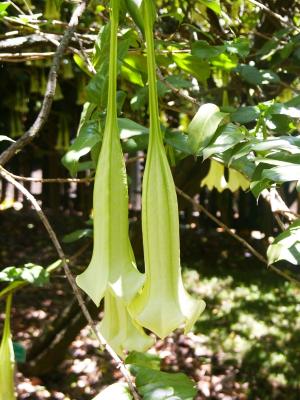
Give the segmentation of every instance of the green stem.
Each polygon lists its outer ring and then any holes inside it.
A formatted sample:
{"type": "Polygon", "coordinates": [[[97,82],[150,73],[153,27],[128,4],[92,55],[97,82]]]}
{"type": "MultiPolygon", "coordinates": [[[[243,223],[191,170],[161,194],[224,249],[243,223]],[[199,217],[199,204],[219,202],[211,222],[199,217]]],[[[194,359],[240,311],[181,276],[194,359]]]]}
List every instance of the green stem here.
{"type": "Polygon", "coordinates": [[[11,315],[10,317],[11,311],[12,297],[12,293],[9,293],[6,300],[6,304],[5,319],[3,333],[3,337],[8,337],[10,333],[10,321],[11,315]]]}
{"type": "Polygon", "coordinates": [[[145,31],[147,50],[147,59],[148,77],[149,99],[150,123],[150,131],[154,133],[150,137],[150,145],[152,144],[154,139],[159,138],[162,140],[162,136],[160,128],[157,87],[156,70],[155,53],[153,33],[154,20],[153,15],[153,0],[144,0],[144,15],[145,31]]]}
{"type": "Polygon", "coordinates": [[[110,45],[109,68],[109,79],[108,94],[107,117],[107,126],[111,126],[111,122],[116,121],[117,115],[117,102],[116,98],[117,82],[117,37],[119,14],[119,0],[111,0],[111,17],[110,21],[111,25],[110,38],[110,45]]]}

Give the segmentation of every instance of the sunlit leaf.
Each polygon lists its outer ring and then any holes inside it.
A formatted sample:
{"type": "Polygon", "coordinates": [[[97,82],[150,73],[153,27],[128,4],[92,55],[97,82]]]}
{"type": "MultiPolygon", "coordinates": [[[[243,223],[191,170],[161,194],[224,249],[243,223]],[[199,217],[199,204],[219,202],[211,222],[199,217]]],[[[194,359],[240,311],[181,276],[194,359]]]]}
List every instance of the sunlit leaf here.
{"type": "Polygon", "coordinates": [[[93,237],[93,230],[89,228],[85,228],[87,229],[80,229],[73,232],[64,236],[63,238],[63,242],[66,243],[71,243],[79,240],[83,238],[89,237],[89,238],[93,237]]]}
{"type": "Polygon", "coordinates": [[[213,136],[222,120],[224,119],[227,114],[220,112],[219,107],[212,103],[208,103],[201,106],[189,125],[188,128],[189,140],[189,144],[193,153],[196,154],[208,144],[213,136]]]}
{"type": "Polygon", "coordinates": [[[289,228],[276,237],[273,243],[269,246],[267,251],[268,263],[271,264],[281,260],[285,260],[295,265],[300,265],[300,221],[298,220],[289,226],[289,228]]]}
{"type": "Polygon", "coordinates": [[[46,269],[41,266],[32,263],[28,263],[21,267],[17,267],[13,266],[3,269],[0,273],[0,281],[11,282],[20,281],[24,281],[33,284],[37,286],[43,286],[49,282],[49,274],[46,269]]]}
{"type": "Polygon", "coordinates": [[[210,142],[208,146],[203,149],[203,158],[205,159],[217,153],[221,153],[231,148],[245,139],[245,135],[239,127],[235,125],[230,123],[218,128],[215,134],[210,142]]]}
{"type": "Polygon", "coordinates": [[[220,0],[200,0],[200,2],[213,11],[218,15],[222,12],[221,11],[220,0]]]}
{"type": "Polygon", "coordinates": [[[197,392],[192,381],[183,373],[168,373],[159,371],[144,367],[136,367],[136,383],[139,393],[143,396],[143,400],[193,400],[197,392]]]}
{"type": "Polygon", "coordinates": [[[128,385],[122,382],[118,382],[109,386],[102,391],[95,397],[91,400],[114,400],[112,399],[119,400],[132,400],[133,398],[128,388],[128,385]]]}
{"type": "Polygon", "coordinates": [[[209,78],[210,74],[210,68],[208,63],[207,62],[200,59],[196,56],[184,53],[180,54],[173,55],[173,59],[178,66],[180,68],[184,71],[192,75],[198,80],[201,82],[205,81],[209,78]]]}

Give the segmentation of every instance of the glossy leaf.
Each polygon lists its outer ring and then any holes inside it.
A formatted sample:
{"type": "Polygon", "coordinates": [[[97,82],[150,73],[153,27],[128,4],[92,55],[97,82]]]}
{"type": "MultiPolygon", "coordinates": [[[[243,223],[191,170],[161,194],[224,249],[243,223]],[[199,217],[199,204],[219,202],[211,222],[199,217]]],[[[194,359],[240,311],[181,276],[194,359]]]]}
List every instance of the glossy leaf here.
{"type": "Polygon", "coordinates": [[[0,272],[0,281],[7,282],[11,282],[22,281],[39,286],[43,286],[49,282],[49,274],[46,269],[41,266],[32,263],[28,263],[21,267],[8,267],[4,269],[0,272]]]}
{"type": "Polygon", "coordinates": [[[236,122],[243,124],[250,123],[248,122],[255,121],[259,116],[260,112],[258,107],[256,106],[245,106],[247,107],[242,107],[240,108],[236,111],[231,114],[231,121],[236,122]]]}
{"type": "Polygon", "coordinates": [[[209,145],[203,149],[203,156],[204,160],[208,158],[217,153],[222,153],[227,150],[233,147],[238,143],[242,142],[245,138],[245,136],[241,129],[237,126],[233,124],[226,124],[218,129],[211,141],[209,145]]]}
{"type": "Polygon", "coordinates": [[[74,141],[67,152],[62,159],[63,164],[69,171],[72,176],[76,176],[79,169],[79,160],[84,156],[90,153],[93,148],[96,144],[100,142],[101,138],[99,130],[99,121],[95,120],[91,120],[83,126],[79,134],[74,141]]]}
{"type": "Polygon", "coordinates": [[[95,397],[91,400],[114,400],[112,399],[119,400],[132,400],[133,398],[129,390],[128,385],[122,382],[118,382],[108,386],[108,387],[103,390],[95,397]]]}
{"type": "Polygon", "coordinates": [[[180,54],[181,53],[172,56],[174,61],[178,66],[180,68],[184,71],[194,76],[198,81],[203,82],[207,80],[209,78],[210,74],[210,68],[208,62],[200,59],[196,56],[184,53],[180,54]]]}
{"type": "Polygon", "coordinates": [[[214,104],[208,103],[201,106],[189,125],[188,128],[189,140],[189,144],[192,152],[196,154],[208,145],[208,144],[215,133],[219,125],[224,118],[227,114],[220,112],[219,107],[214,104]]]}
{"type": "Polygon", "coordinates": [[[295,265],[300,265],[300,221],[298,220],[289,226],[289,228],[276,237],[273,243],[269,246],[267,251],[268,263],[271,264],[281,260],[285,260],[295,265]]]}
{"type": "Polygon", "coordinates": [[[135,367],[145,367],[150,368],[154,370],[160,370],[160,368],[161,360],[159,356],[153,354],[147,353],[143,353],[135,351],[133,351],[129,353],[124,362],[133,366],[133,369],[137,370],[136,369],[135,367]]]}
{"type": "Polygon", "coordinates": [[[218,15],[221,13],[220,0],[200,0],[200,2],[213,11],[218,15]]]}
{"type": "Polygon", "coordinates": [[[225,46],[214,46],[210,45],[207,41],[201,40],[197,41],[192,44],[192,54],[198,57],[198,58],[209,59],[217,56],[225,51],[225,46]]]}
{"type": "Polygon", "coordinates": [[[159,371],[144,367],[138,367],[136,375],[136,383],[139,393],[143,396],[143,400],[193,400],[197,392],[192,381],[183,373],[168,373],[159,371]]]}
{"type": "Polygon", "coordinates": [[[129,13],[132,18],[141,31],[143,34],[144,32],[144,23],[142,15],[141,6],[143,0],[125,0],[126,5],[129,13]]]}
{"type": "Polygon", "coordinates": [[[93,230],[88,228],[84,229],[75,230],[69,234],[68,234],[63,237],[63,242],[66,243],[71,243],[79,240],[83,238],[90,237],[88,238],[93,237],[93,230]]]}
{"type": "Polygon", "coordinates": [[[290,164],[291,165],[287,165],[275,167],[263,171],[262,176],[264,178],[266,178],[272,180],[272,181],[280,183],[292,181],[298,181],[300,176],[300,165],[296,165],[290,164]]]}

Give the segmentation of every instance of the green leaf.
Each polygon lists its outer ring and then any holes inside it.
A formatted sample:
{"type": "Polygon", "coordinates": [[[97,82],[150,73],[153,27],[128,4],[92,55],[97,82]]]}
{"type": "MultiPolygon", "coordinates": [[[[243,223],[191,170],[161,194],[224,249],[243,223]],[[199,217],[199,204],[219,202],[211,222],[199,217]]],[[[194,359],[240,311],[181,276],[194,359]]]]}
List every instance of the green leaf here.
{"type": "Polygon", "coordinates": [[[262,173],[267,169],[270,168],[270,165],[262,163],[260,163],[256,168],[253,174],[251,179],[250,188],[253,194],[256,198],[258,198],[261,192],[265,189],[269,188],[270,186],[270,181],[267,179],[262,177],[262,173]]]}
{"type": "Polygon", "coordinates": [[[173,85],[174,87],[179,88],[189,89],[192,85],[193,84],[189,81],[185,79],[180,75],[171,75],[166,78],[166,81],[173,85]]]}
{"type": "Polygon", "coordinates": [[[17,342],[13,342],[13,348],[16,362],[19,363],[25,363],[26,359],[26,350],[24,346],[21,343],[17,342]]]}
{"type": "Polygon", "coordinates": [[[143,400],[193,400],[196,394],[196,390],[192,381],[183,373],[168,373],[159,371],[144,367],[137,367],[136,376],[136,383],[139,393],[143,396],[143,400]]]}
{"type": "Polygon", "coordinates": [[[242,78],[244,80],[249,83],[253,85],[268,84],[275,84],[280,82],[280,78],[277,74],[270,70],[259,70],[255,67],[250,65],[240,64],[240,65],[236,67],[236,70],[242,78]]]}
{"type": "Polygon", "coordinates": [[[296,165],[290,164],[291,165],[280,166],[271,168],[263,172],[262,176],[267,179],[269,179],[275,182],[282,183],[292,181],[298,181],[300,176],[300,165],[296,165]]]}
{"type": "Polygon", "coordinates": [[[189,143],[189,139],[188,135],[178,131],[175,131],[175,132],[167,130],[165,133],[164,138],[164,142],[168,144],[173,147],[173,148],[182,152],[186,154],[192,154],[191,149],[189,143]]]}
{"type": "Polygon", "coordinates": [[[212,103],[208,103],[201,106],[189,125],[188,128],[189,140],[189,144],[192,151],[195,154],[202,150],[210,141],[217,129],[219,125],[224,118],[227,114],[220,112],[219,107],[212,103]]]}
{"type": "Polygon", "coordinates": [[[114,400],[112,399],[119,400],[132,400],[133,398],[128,388],[128,385],[122,382],[118,382],[109,386],[102,391],[95,397],[91,400],[114,400]]]}
{"type": "Polygon", "coordinates": [[[68,234],[63,237],[63,242],[66,243],[71,243],[79,240],[83,238],[89,237],[89,238],[93,237],[93,230],[89,228],[84,229],[76,230],[68,234]]]}
{"type": "Polygon", "coordinates": [[[121,139],[127,139],[131,137],[140,135],[145,134],[149,134],[149,129],[139,124],[132,120],[125,118],[118,118],[118,125],[121,139]]]}
{"type": "Polygon", "coordinates": [[[244,58],[248,55],[250,50],[250,46],[249,39],[247,38],[239,37],[241,38],[237,38],[232,41],[226,42],[225,45],[226,51],[231,54],[235,54],[239,56],[240,57],[244,58]]]}
{"type": "Polygon", "coordinates": [[[258,85],[262,83],[262,76],[260,72],[256,67],[248,65],[240,64],[236,69],[237,73],[238,72],[242,79],[249,83],[253,85],[258,85]]]}
{"type": "Polygon", "coordinates": [[[225,46],[214,46],[210,45],[207,41],[203,40],[201,40],[194,42],[191,47],[192,55],[194,55],[202,59],[209,59],[217,56],[225,51],[225,46]]]}
{"type": "Polygon", "coordinates": [[[245,135],[239,127],[235,125],[230,123],[218,128],[215,134],[210,143],[203,151],[203,156],[204,160],[208,158],[217,153],[222,153],[227,150],[233,147],[237,144],[241,142],[245,139],[245,135]]]}
{"type": "Polygon", "coordinates": [[[122,141],[122,145],[124,152],[135,153],[140,150],[146,150],[148,145],[149,137],[149,129],[131,120],[124,118],[118,118],[118,123],[120,134],[122,141]]]}
{"type": "Polygon", "coordinates": [[[27,282],[36,286],[43,286],[49,282],[49,275],[46,269],[41,266],[35,264],[27,263],[22,267],[18,267],[12,266],[6,268],[0,272],[0,281],[10,282],[21,281],[27,282]]]}
{"type": "Polygon", "coordinates": [[[62,161],[63,165],[70,171],[71,176],[75,176],[79,169],[79,162],[80,158],[88,154],[91,150],[101,139],[99,132],[100,128],[99,120],[90,120],[81,127],[79,134],[70,147],[67,153],[63,156],[62,161]]]}
{"type": "Polygon", "coordinates": [[[184,53],[180,53],[172,56],[174,61],[178,66],[180,68],[184,71],[194,76],[197,80],[201,82],[205,81],[209,78],[210,74],[210,68],[208,62],[200,59],[196,56],[184,53]]]}
{"type": "Polygon", "coordinates": [[[126,357],[125,362],[127,364],[134,364],[134,366],[144,367],[153,369],[154,370],[160,370],[160,368],[161,360],[159,356],[147,353],[143,353],[135,351],[133,351],[129,353],[130,354],[126,357]]]}
{"type": "Polygon", "coordinates": [[[0,2],[0,12],[2,12],[6,10],[11,3],[10,1],[2,1],[4,2],[0,2]]]}
{"type": "Polygon", "coordinates": [[[141,7],[142,5],[143,0],[125,0],[126,5],[129,13],[131,17],[134,21],[141,31],[143,34],[144,32],[144,24],[141,7]]]}
{"type": "Polygon", "coordinates": [[[241,124],[245,124],[255,120],[259,117],[260,113],[259,107],[255,106],[245,106],[247,107],[242,107],[240,108],[236,111],[231,114],[231,121],[236,122],[241,124]]]}
{"type": "Polygon", "coordinates": [[[268,263],[271,264],[281,260],[285,260],[295,265],[300,265],[300,222],[299,220],[290,225],[288,229],[275,238],[274,242],[269,246],[267,251],[268,263]]]}
{"type": "Polygon", "coordinates": [[[204,4],[205,6],[213,11],[218,15],[220,15],[221,11],[220,2],[220,0],[200,0],[200,3],[204,4]]]}
{"type": "Polygon", "coordinates": [[[0,2],[0,18],[1,18],[7,15],[7,14],[6,10],[11,3],[10,1],[3,1],[5,2],[0,2]]]}

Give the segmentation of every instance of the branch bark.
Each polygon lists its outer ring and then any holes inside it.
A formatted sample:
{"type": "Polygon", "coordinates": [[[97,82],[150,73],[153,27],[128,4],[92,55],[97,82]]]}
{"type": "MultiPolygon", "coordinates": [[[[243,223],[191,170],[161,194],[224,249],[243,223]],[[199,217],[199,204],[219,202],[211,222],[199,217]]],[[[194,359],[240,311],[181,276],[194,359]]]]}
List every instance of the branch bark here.
{"type": "Polygon", "coordinates": [[[64,35],[54,55],[52,65],[49,73],[46,91],[40,111],[35,121],[28,131],[15,142],[8,147],[0,156],[0,165],[4,165],[6,163],[19,151],[29,143],[37,136],[47,120],[51,109],[56,88],[58,71],[64,54],[79,22],[79,19],[85,10],[88,2],[88,0],[84,0],[78,4],[73,13],[64,35]]]}

